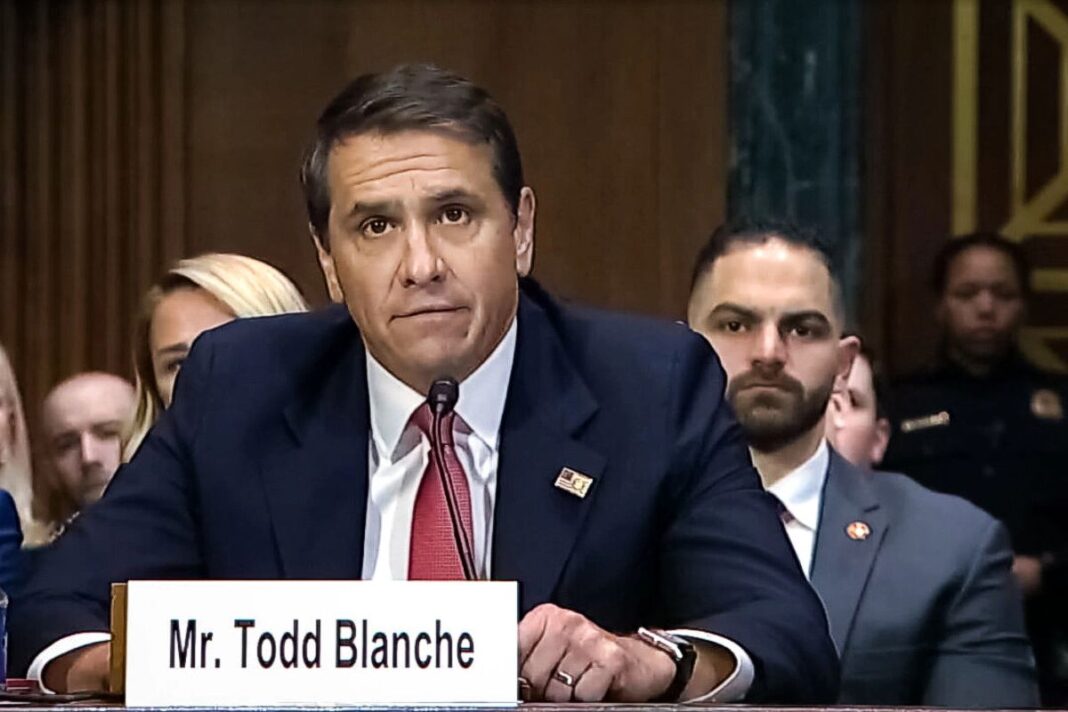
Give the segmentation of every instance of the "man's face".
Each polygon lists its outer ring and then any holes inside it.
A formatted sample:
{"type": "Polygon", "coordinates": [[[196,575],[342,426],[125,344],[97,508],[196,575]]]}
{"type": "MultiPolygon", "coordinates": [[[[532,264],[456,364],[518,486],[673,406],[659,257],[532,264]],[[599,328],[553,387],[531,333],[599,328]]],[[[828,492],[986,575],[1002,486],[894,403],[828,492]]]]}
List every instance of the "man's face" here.
{"type": "Polygon", "coordinates": [[[858,353],[844,387],[835,389],[827,408],[826,434],[829,441],[839,453],[853,464],[866,469],[881,461],[889,442],[890,428],[888,419],[878,417],[873,373],[867,358],[858,353]]]}
{"type": "Polygon", "coordinates": [[[448,375],[462,381],[489,356],[507,330],[517,310],[517,277],[529,273],[533,254],[534,196],[528,187],[522,190],[518,217],[513,214],[493,175],[490,146],[471,144],[438,132],[410,131],[392,134],[361,134],[342,141],[330,153],[328,173],[331,202],[328,246],[318,243],[320,262],[332,299],[345,301],[371,354],[393,374],[422,393],[435,378],[448,375]]]}
{"type": "Polygon", "coordinates": [[[854,338],[839,339],[840,325],[834,311],[831,275],[815,253],[774,238],[760,245],[740,245],[717,260],[699,281],[690,297],[689,325],[708,339],[718,354],[728,375],[727,395],[753,449],[767,453],[783,447],[820,425],[837,376],[846,377],[857,345],[854,338]]]}
{"type": "Polygon", "coordinates": [[[982,246],[967,248],[955,257],[948,267],[945,287],[937,312],[950,352],[970,361],[981,363],[996,362],[1005,356],[1012,347],[1024,315],[1025,307],[1020,284],[1010,258],[998,249],[982,246]]]}
{"type": "Polygon", "coordinates": [[[105,374],[82,374],[56,387],[43,403],[43,421],[47,460],[59,484],[73,502],[83,506],[98,499],[120,464],[120,440],[122,431],[132,411],[134,396],[132,387],[122,379],[105,374]]]}

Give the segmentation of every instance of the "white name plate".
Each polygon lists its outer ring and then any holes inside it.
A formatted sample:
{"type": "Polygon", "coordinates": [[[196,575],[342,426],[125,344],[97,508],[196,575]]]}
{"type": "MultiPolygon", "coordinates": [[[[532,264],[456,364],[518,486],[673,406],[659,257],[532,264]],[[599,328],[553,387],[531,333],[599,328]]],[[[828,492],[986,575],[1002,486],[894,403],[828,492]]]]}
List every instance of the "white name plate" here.
{"type": "Polygon", "coordinates": [[[501,706],[517,704],[517,583],[508,582],[201,581],[178,582],[130,581],[127,594],[126,705],[147,707],[198,706],[428,705],[501,706]]]}

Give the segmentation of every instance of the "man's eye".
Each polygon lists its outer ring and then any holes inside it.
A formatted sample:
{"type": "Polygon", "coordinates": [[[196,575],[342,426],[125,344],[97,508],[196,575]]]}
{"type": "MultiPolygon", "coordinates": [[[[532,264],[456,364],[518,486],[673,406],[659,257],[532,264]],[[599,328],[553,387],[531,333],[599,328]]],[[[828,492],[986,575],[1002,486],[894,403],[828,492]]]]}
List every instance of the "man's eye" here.
{"type": "Polygon", "coordinates": [[[377,217],[371,218],[363,222],[360,229],[363,234],[367,236],[377,237],[385,234],[390,230],[391,226],[390,221],[384,218],[377,217]]]}
{"type": "Polygon", "coordinates": [[[790,330],[792,334],[801,338],[807,338],[813,335],[813,330],[808,327],[799,325],[794,327],[790,330]]]}
{"type": "Polygon", "coordinates": [[[461,207],[455,206],[446,207],[442,212],[441,219],[442,224],[466,224],[469,220],[469,214],[467,210],[461,207]]]}
{"type": "Polygon", "coordinates": [[[720,330],[732,333],[740,333],[745,329],[744,324],[738,320],[727,320],[720,323],[720,330]]]}

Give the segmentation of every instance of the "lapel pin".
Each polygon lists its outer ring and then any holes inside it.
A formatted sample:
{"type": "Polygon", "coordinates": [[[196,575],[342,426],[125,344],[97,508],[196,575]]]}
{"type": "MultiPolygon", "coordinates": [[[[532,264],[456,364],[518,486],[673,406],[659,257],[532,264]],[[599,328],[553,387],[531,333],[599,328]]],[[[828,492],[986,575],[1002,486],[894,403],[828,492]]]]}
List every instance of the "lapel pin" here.
{"type": "Polygon", "coordinates": [[[559,489],[582,499],[586,496],[593,482],[593,478],[566,467],[560,471],[554,485],[559,489]]]}
{"type": "Polygon", "coordinates": [[[854,521],[847,526],[845,530],[850,539],[857,541],[861,541],[865,540],[870,536],[871,532],[869,525],[861,521],[854,521]]]}

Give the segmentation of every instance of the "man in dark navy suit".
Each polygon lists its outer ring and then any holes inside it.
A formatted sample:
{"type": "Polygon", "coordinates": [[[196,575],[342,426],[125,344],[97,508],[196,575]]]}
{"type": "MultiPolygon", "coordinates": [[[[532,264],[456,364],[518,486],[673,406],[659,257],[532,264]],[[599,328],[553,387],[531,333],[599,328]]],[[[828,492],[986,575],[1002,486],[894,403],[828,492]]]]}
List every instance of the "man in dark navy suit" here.
{"type": "Polygon", "coordinates": [[[706,342],[679,325],[562,307],[524,279],[532,266],[535,198],[523,180],[517,145],[505,115],[482,89],[433,67],[410,66],[357,79],[326,108],[302,173],[311,230],[331,297],[346,306],[306,315],[236,322],[199,338],[184,366],[172,407],[98,504],[75,523],[44,561],[12,619],[12,646],[15,658],[50,689],[99,689],[106,681],[108,583],[139,578],[446,579],[476,576],[521,582],[520,669],[532,699],[641,701],[691,699],[827,702],[836,695],[837,663],[821,605],[803,577],[723,397],[724,375],[706,342]],[[426,393],[444,375],[459,381],[459,397],[437,441],[427,421],[426,393]]]}

